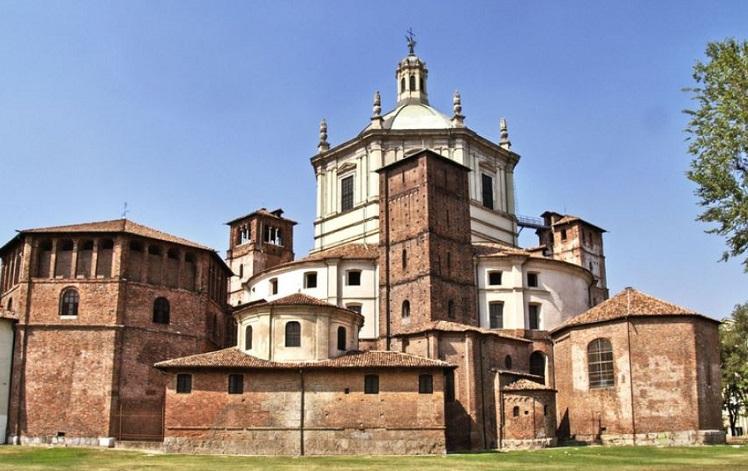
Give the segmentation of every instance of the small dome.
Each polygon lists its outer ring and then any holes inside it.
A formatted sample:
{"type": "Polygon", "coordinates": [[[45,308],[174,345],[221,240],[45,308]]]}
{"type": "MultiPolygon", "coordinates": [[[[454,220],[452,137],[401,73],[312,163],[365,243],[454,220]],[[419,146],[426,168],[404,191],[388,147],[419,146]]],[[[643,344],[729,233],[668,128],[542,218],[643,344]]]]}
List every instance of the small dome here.
{"type": "MultiPolygon", "coordinates": [[[[448,117],[429,105],[421,103],[410,103],[399,106],[392,111],[383,116],[382,129],[402,130],[417,129],[446,129],[454,127],[451,121],[448,117]]],[[[364,132],[372,128],[371,124],[364,129],[364,132]]]]}

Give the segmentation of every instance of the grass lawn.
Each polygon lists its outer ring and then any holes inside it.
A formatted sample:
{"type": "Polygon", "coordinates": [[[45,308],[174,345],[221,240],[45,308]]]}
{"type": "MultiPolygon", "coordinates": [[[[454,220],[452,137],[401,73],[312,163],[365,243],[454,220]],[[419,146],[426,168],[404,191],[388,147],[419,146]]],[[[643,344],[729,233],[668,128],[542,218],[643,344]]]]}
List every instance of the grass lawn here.
{"type": "Polygon", "coordinates": [[[471,470],[475,469],[592,470],[725,470],[748,469],[748,446],[719,446],[676,448],[630,447],[605,448],[601,447],[565,448],[499,453],[460,454],[432,457],[249,457],[163,454],[133,451],[74,448],[56,448],[0,446],[0,470],[26,471],[31,470],[72,470],[81,471],[104,470],[147,470],[152,471],[173,470],[186,471],[224,469],[235,471],[273,468],[287,470],[297,469],[310,470],[353,469],[390,470],[396,467],[403,469],[471,470]]]}

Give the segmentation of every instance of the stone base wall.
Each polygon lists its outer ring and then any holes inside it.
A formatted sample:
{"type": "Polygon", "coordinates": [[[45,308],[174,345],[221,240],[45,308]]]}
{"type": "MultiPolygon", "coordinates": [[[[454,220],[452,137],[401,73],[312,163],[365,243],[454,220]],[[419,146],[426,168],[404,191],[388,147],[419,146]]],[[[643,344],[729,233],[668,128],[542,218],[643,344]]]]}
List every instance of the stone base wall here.
{"type": "Polygon", "coordinates": [[[634,445],[649,446],[676,446],[725,444],[725,432],[721,430],[689,430],[687,431],[672,431],[641,433],[635,435],[635,441],[633,434],[605,434],[601,435],[599,441],[592,437],[583,437],[577,436],[575,440],[590,443],[600,443],[607,446],[630,446],[634,445]]]}
{"type": "MultiPolygon", "coordinates": [[[[438,428],[425,430],[411,429],[341,429],[319,429],[305,430],[303,455],[430,455],[446,453],[444,428],[438,428]]],[[[223,430],[213,429],[197,431],[179,431],[180,436],[174,436],[174,431],[168,431],[169,436],[164,439],[163,451],[175,453],[225,454],[244,455],[302,455],[300,431],[291,429],[223,430]]]]}
{"type": "Polygon", "coordinates": [[[114,443],[114,439],[110,437],[69,437],[47,436],[17,436],[13,435],[8,437],[8,443],[15,445],[38,446],[46,446],[53,445],[79,447],[112,447],[114,443]]]}
{"type": "Polygon", "coordinates": [[[504,439],[501,444],[501,449],[508,450],[536,449],[553,447],[557,446],[557,439],[554,437],[550,438],[524,439],[504,439]]]}

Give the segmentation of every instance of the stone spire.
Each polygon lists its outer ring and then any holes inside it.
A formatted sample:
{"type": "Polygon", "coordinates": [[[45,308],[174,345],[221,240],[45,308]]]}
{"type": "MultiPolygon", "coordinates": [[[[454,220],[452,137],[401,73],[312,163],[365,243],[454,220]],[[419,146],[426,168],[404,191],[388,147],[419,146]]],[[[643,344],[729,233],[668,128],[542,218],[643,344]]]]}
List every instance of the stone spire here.
{"type": "Polygon", "coordinates": [[[374,95],[372,112],[371,121],[373,129],[381,129],[382,127],[383,119],[381,115],[381,97],[379,91],[376,91],[374,95]]]}
{"type": "Polygon", "coordinates": [[[505,118],[500,118],[500,124],[499,122],[500,131],[500,135],[499,146],[507,150],[511,150],[511,142],[509,139],[509,134],[508,130],[507,121],[505,118]]]}
{"type": "Polygon", "coordinates": [[[322,153],[330,149],[329,143],[327,141],[328,136],[327,131],[327,124],[325,119],[323,118],[320,123],[319,132],[319,137],[318,152],[322,153]]]}
{"type": "Polygon", "coordinates": [[[453,96],[453,113],[452,122],[455,127],[464,127],[464,116],[462,113],[461,94],[456,90],[453,96]]]}
{"type": "Polygon", "coordinates": [[[428,105],[427,84],[428,71],[425,64],[415,53],[415,36],[411,29],[406,36],[409,52],[407,56],[401,60],[397,67],[396,74],[398,97],[397,105],[413,103],[420,103],[428,105]]]}

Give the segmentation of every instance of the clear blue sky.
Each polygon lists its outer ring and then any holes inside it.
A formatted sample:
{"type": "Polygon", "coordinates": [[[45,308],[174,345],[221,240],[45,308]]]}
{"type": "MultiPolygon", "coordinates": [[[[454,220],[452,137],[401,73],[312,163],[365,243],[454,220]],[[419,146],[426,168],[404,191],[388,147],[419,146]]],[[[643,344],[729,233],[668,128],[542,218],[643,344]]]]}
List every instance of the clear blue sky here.
{"type": "MultiPolygon", "coordinates": [[[[411,26],[417,34],[417,53],[429,64],[431,104],[449,113],[453,89],[461,90],[467,125],[490,139],[498,140],[498,118],[508,117],[513,148],[522,155],[516,174],[519,213],[534,216],[547,209],[577,214],[609,230],[606,240],[609,284],[613,293],[629,285],[716,317],[726,315],[736,303],[748,301],[748,278],[737,261],[717,263],[725,245],[720,237],[703,234],[706,226],[693,220],[699,212],[692,185],[683,175],[688,166],[682,109],[691,104],[681,88],[691,84],[691,68],[709,41],[732,36],[745,39],[748,28],[748,2],[554,2],[276,2],[214,2],[0,1],[0,238],[8,240],[16,229],[118,218],[126,200],[133,220],[225,250],[228,237],[223,222],[259,207],[282,207],[297,221],[296,254],[303,255],[311,248],[315,181],[309,159],[315,152],[319,119],[326,116],[332,145],[354,136],[368,122],[373,91],[381,90],[385,110],[394,105],[394,67],[405,54],[404,31],[411,26]]],[[[536,242],[523,234],[523,244],[536,242]]]]}

